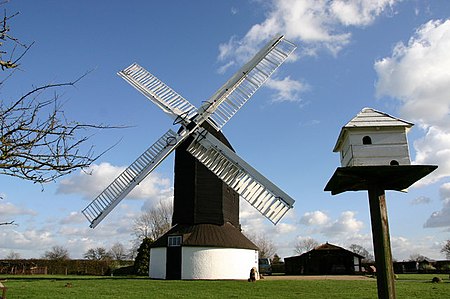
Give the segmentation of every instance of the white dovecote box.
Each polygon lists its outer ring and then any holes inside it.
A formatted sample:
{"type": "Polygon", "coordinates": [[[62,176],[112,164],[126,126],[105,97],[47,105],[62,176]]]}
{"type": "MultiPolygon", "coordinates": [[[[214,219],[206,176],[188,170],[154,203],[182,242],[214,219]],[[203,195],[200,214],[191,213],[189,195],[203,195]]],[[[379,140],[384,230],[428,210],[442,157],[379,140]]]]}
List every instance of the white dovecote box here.
{"type": "Polygon", "coordinates": [[[358,166],[397,165],[410,165],[410,159],[407,138],[406,136],[407,132],[414,124],[397,118],[371,108],[364,108],[351,120],[342,128],[333,151],[340,152],[341,167],[358,166]]]}

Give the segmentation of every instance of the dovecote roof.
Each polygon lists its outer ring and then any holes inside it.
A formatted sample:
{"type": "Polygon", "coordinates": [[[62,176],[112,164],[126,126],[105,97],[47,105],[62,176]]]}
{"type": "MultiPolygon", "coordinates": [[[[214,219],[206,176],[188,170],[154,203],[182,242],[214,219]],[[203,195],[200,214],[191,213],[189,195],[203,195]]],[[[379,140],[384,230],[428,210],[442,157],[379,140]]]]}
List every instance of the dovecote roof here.
{"type": "Polygon", "coordinates": [[[335,146],[333,150],[335,152],[339,152],[345,137],[348,132],[349,131],[356,128],[363,128],[398,127],[402,127],[406,130],[412,127],[413,123],[406,121],[383,112],[378,111],[372,108],[363,108],[359,113],[344,126],[342,128],[335,146]]]}

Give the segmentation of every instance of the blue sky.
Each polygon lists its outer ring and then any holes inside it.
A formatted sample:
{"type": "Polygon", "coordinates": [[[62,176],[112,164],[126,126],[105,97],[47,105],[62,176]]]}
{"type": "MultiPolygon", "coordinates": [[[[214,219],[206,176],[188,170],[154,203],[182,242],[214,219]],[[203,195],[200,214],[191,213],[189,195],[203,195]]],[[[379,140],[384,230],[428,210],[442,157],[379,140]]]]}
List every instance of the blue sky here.
{"type": "Polygon", "coordinates": [[[116,146],[101,157],[91,168],[92,176],[79,172],[42,186],[4,176],[0,180],[0,221],[16,220],[17,226],[2,226],[0,230],[0,259],[13,251],[26,258],[38,257],[54,245],[66,246],[72,258],[80,258],[88,248],[102,246],[108,248],[117,241],[130,246],[132,222],[142,210],[171,198],[173,182],[173,155],[169,158],[95,229],[91,230],[80,211],[122,170],[172,126],[172,121],[158,108],[116,75],[118,71],[136,61],[198,107],[202,101],[207,100],[256,50],[277,33],[282,33],[299,47],[295,53],[231,120],[223,129],[237,153],[296,200],[294,207],[276,227],[244,202],[241,208],[241,222],[244,230],[253,234],[262,234],[273,241],[281,257],[292,256],[296,241],[309,237],[346,247],[354,243],[372,249],[367,192],[350,192],[334,196],[322,190],[340,162],[338,154],[332,152],[341,127],[365,107],[371,107],[415,123],[408,136],[413,163],[438,165],[439,169],[412,187],[408,193],[387,192],[387,198],[393,256],[400,261],[416,253],[437,259],[443,259],[440,249],[450,233],[450,54],[450,1],[355,1],[280,1],[109,1],[12,1],[5,6],[9,12],[21,12],[11,23],[12,33],[26,43],[36,43],[22,60],[21,69],[1,91],[2,100],[12,99],[38,85],[73,80],[88,71],[93,71],[74,87],[60,90],[66,117],[83,122],[130,126],[126,129],[95,131],[90,140],[98,153],[118,142],[116,146]]]}

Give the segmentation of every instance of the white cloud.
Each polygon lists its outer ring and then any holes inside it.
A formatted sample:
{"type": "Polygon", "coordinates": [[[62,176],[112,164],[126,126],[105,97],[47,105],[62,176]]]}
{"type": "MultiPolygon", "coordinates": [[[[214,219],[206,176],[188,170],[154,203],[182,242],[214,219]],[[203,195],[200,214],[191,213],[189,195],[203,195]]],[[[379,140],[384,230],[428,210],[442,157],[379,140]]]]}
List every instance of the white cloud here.
{"type": "Polygon", "coordinates": [[[282,33],[292,40],[298,42],[302,45],[302,55],[314,55],[317,48],[324,48],[335,54],[348,44],[351,37],[350,33],[341,30],[346,26],[366,26],[370,24],[387,9],[392,8],[397,1],[391,0],[364,1],[360,0],[347,1],[337,0],[332,1],[302,0],[295,1],[277,0],[272,0],[267,6],[269,10],[266,17],[261,23],[253,25],[243,38],[239,39],[235,36],[231,37],[229,41],[219,46],[219,61],[230,59],[241,63],[247,60],[260,47],[262,42],[277,34],[282,33]]]}
{"type": "Polygon", "coordinates": [[[32,250],[36,251],[49,248],[55,244],[54,236],[49,232],[45,230],[41,230],[29,229],[25,231],[20,231],[14,227],[11,227],[0,230],[0,238],[2,245],[1,247],[5,249],[11,249],[32,250]]]}
{"type": "Polygon", "coordinates": [[[169,188],[160,190],[160,192],[158,195],[151,198],[146,199],[141,208],[142,211],[146,211],[152,208],[163,203],[167,203],[171,205],[173,204],[173,191],[174,191],[173,187],[169,188]]]}
{"type": "Polygon", "coordinates": [[[290,223],[294,217],[294,213],[293,209],[289,210],[282,219],[276,226],[274,225],[268,220],[258,211],[246,201],[242,197],[240,200],[240,214],[239,216],[242,229],[244,234],[257,235],[264,235],[269,239],[274,241],[274,243],[283,242],[284,237],[289,234],[294,232],[299,228],[294,224],[290,223]]]}
{"type": "Polygon", "coordinates": [[[339,218],[335,220],[333,220],[327,215],[323,211],[306,212],[300,219],[300,224],[312,227],[311,232],[317,234],[321,234],[325,236],[333,238],[342,235],[346,235],[347,237],[353,234],[357,234],[364,226],[363,222],[356,219],[355,217],[356,213],[352,211],[346,211],[342,212],[339,218]]]}
{"type": "Polygon", "coordinates": [[[375,69],[378,75],[378,80],[376,86],[378,96],[386,95],[398,99],[402,105],[401,110],[402,116],[417,122],[426,128],[433,126],[436,130],[450,129],[450,120],[448,116],[450,111],[450,71],[450,57],[447,52],[450,47],[450,21],[432,20],[420,27],[406,45],[400,41],[395,47],[391,57],[383,58],[375,63],[375,69]]]}
{"type": "Polygon", "coordinates": [[[358,233],[354,233],[346,236],[339,236],[338,242],[342,243],[344,248],[349,248],[351,244],[355,244],[359,245],[363,247],[371,253],[373,254],[373,243],[372,236],[370,233],[362,234],[358,233]]]}
{"type": "Polygon", "coordinates": [[[365,26],[371,24],[375,19],[375,18],[381,14],[388,8],[392,9],[396,1],[394,0],[344,0],[346,1],[341,0],[337,1],[331,1],[331,11],[342,24],[346,26],[365,26]]]}
{"type": "Polygon", "coordinates": [[[35,216],[29,222],[22,222],[17,226],[4,226],[0,232],[0,258],[7,255],[11,249],[18,253],[25,258],[38,258],[43,255],[45,251],[50,250],[53,245],[60,245],[68,249],[71,258],[82,258],[83,254],[87,249],[100,246],[109,249],[113,243],[120,241],[127,248],[131,248],[132,232],[132,222],[137,216],[139,212],[136,202],[130,202],[134,205],[123,204],[117,207],[95,230],[88,227],[88,223],[82,214],[78,212],[71,212],[65,216],[48,219],[41,223],[35,216]]]}
{"type": "Polygon", "coordinates": [[[343,235],[354,234],[360,231],[364,226],[363,222],[356,219],[355,216],[356,213],[352,211],[344,211],[338,219],[333,222],[328,224],[323,228],[322,233],[327,236],[334,237],[338,235],[343,235]]]}
{"type": "Polygon", "coordinates": [[[394,258],[400,261],[403,260],[408,260],[411,255],[419,253],[424,255],[429,258],[436,259],[440,259],[443,257],[439,250],[442,248],[442,242],[436,241],[434,236],[430,236],[419,239],[411,240],[407,238],[400,236],[391,236],[390,240],[391,242],[391,249],[393,257],[394,258]]]}
{"type": "Polygon", "coordinates": [[[441,210],[432,213],[430,217],[429,217],[423,227],[431,228],[440,227],[450,227],[450,183],[446,183],[441,186],[440,191],[440,195],[442,202],[443,206],[441,210]]]}
{"type": "Polygon", "coordinates": [[[38,214],[34,211],[30,209],[21,206],[17,206],[10,202],[6,202],[4,203],[0,203],[0,218],[6,218],[11,216],[24,215],[36,215],[38,214]]]}
{"type": "MultiPolygon", "coordinates": [[[[58,186],[57,193],[64,194],[79,194],[87,199],[93,199],[105,189],[121,172],[125,170],[125,167],[120,167],[114,166],[108,163],[102,163],[98,165],[96,164],[91,165],[86,171],[82,171],[77,174],[65,179],[61,180],[58,186]]],[[[157,197],[162,190],[170,188],[170,179],[164,178],[157,173],[153,172],[137,186],[133,190],[128,196],[128,198],[147,199],[157,197]]]]}
{"type": "Polygon", "coordinates": [[[240,200],[240,211],[239,216],[241,225],[244,232],[249,232],[256,235],[260,234],[267,233],[267,231],[271,229],[271,224],[267,221],[265,217],[246,201],[242,197],[240,200]]]}
{"type": "Polygon", "coordinates": [[[65,217],[59,220],[59,223],[64,225],[67,224],[88,223],[87,222],[87,221],[83,214],[82,214],[79,212],[74,211],[72,212],[71,212],[65,217]]]}
{"type": "Polygon", "coordinates": [[[321,211],[315,211],[313,212],[306,212],[300,219],[300,223],[309,226],[315,226],[313,225],[321,226],[327,224],[330,220],[328,216],[324,213],[321,211]]]}
{"type": "Polygon", "coordinates": [[[413,205],[419,205],[428,204],[432,202],[431,198],[424,196],[420,196],[416,198],[410,201],[412,202],[409,202],[413,205]]]}
{"type": "Polygon", "coordinates": [[[416,157],[413,163],[420,165],[438,165],[439,167],[430,175],[418,182],[415,186],[421,186],[436,182],[441,179],[450,175],[450,134],[448,129],[444,129],[434,126],[430,126],[426,131],[425,135],[414,142],[414,148],[416,153],[416,157]]]}
{"type": "MultiPolygon", "coordinates": [[[[316,55],[318,49],[325,49],[335,55],[350,42],[351,34],[343,30],[347,26],[365,26],[369,25],[388,8],[392,8],[397,0],[356,0],[348,1],[336,0],[332,1],[302,0],[295,1],[281,0],[273,0],[264,6],[269,8],[265,19],[260,23],[253,25],[243,37],[232,36],[227,42],[219,45],[219,51],[218,60],[222,63],[217,72],[223,74],[231,67],[235,65],[241,65],[249,60],[268,39],[280,33],[285,35],[288,39],[302,46],[294,53],[290,56],[289,60],[294,61],[300,56],[309,56],[316,55]]],[[[265,86],[276,90],[273,102],[301,102],[300,94],[308,89],[307,84],[289,77],[269,80],[265,86]]]]}
{"type": "Polygon", "coordinates": [[[293,232],[294,232],[298,229],[297,228],[295,225],[287,223],[279,223],[275,228],[276,232],[279,234],[287,234],[293,232]]]}
{"type": "Polygon", "coordinates": [[[228,69],[234,65],[235,65],[235,61],[229,61],[229,62],[219,67],[220,68],[216,71],[220,74],[224,74],[228,69]]]}
{"type": "Polygon", "coordinates": [[[400,102],[400,114],[404,118],[418,123],[425,135],[413,142],[416,154],[413,164],[426,164],[439,165],[438,169],[417,183],[416,187],[436,182],[441,179],[450,175],[450,73],[450,56],[448,52],[450,45],[450,20],[431,20],[417,29],[406,45],[400,41],[395,47],[391,57],[384,58],[376,62],[374,66],[378,76],[376,91],[378,96],[391,96],[400,102]]]}
{"type": "Polygon", "coordinates": [[[54,245],[61,245],[68,249],[72,258],[82,258],[83,254],[90,248],[99,247],[104,247],[108,249],[117,241],[121,242],[127,248],[131,248],[132,232],[132,223],[139,213],[137,209],[133,208],[125,204],[120,205],[94,229],[88,227],[88,224],[84,216],[77,212],[72,212],[66,217],[62,219],[56,219],[52,222],[48,222],[43,230],[47,231],[50,236],[52,236],[52,240],[33,250],[33,246],[23,247],[26,252],[22,255],[34,257],[39,256],[54,245]]]}
{"type": "Polygon", "coordinates": [[[301,102],[300,93],[305,91],[309,89],[309,86],[305,83],[303,83],[292,79],[288,76],[283,79],[278,79],[274,78],[270,79],[266,82],[265,86],[276,91],[275,95],[273,97],[273,102],[301,102]]]}

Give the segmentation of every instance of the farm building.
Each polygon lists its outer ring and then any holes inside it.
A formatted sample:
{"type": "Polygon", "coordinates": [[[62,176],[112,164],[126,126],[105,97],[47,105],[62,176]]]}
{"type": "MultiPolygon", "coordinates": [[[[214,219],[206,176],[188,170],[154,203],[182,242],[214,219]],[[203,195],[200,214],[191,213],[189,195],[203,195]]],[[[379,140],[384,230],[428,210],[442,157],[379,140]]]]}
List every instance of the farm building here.
{"type": "Polygon", "coordinates": [[[301,274],[306,275],[326,275],[349,274],[356,274],[362,272],[361,260],[365,257],[333,244],[326,243],[317,247],[312,250],[297,256],[288,257],[284,259],[285,263],[285,271],[287,275],[297,275],[301,274]]]}
{"type": "Polygon", "coordinates": [[[419,265],[419,263],[415,261],[405,261],[401,262],[393,262],[394,272],[394,273],[398,274],[409,273],[418,273],[419,265]]]}
{"type": "Polygon", "coordinates": [[[393,262],[394,269],[395,274],[411,273],[449,273],[450,269],[450,260],[443,260],[437,261],[427,258],[419,262],[415,261],[411,261],[393,262]]]}

